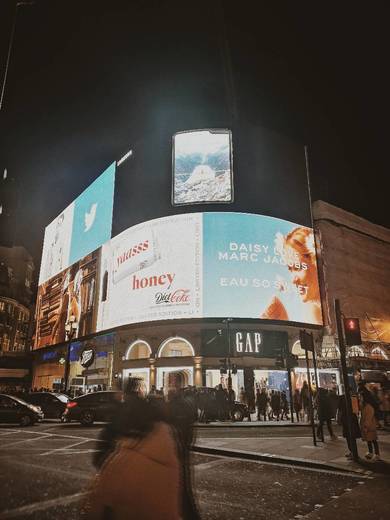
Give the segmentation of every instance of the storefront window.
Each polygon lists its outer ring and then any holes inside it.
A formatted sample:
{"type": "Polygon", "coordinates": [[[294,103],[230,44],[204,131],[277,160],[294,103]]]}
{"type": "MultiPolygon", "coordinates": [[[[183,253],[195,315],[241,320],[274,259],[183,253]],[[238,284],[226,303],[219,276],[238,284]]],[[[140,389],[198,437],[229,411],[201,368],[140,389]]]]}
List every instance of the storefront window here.
{"type": "Polygon", "coordinates": [[[126,360],[141,359],[146,359],[150,357],[152,352],[150,345],[146,342],[142,340],[136,340],[128,347],[125,358],[126,360]]]}
{"type": "Polygon", "coordinates": [[[178,337],[174,337],[166,340],[162,343],[159,350],[158,357],[183,357],[194,356],[195,354],[194,350],[191,344],[186,339],[178,337]]]}

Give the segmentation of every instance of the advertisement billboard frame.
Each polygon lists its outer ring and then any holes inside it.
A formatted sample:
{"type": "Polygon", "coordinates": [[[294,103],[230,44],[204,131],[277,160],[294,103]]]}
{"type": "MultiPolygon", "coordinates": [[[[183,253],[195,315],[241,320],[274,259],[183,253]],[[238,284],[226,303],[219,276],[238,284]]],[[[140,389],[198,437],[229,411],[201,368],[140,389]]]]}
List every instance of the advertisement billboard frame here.
{"type": "Polygon", "coordinates": [[[234,203],[234,182],[233,159],[233,145],[232,130],[227,128],[215,128],[205,127],[207,128],[202,128],[179,131],[172,135],[172,162],[171,171],[172,169],[171,178],[171,205],[174,207],[208,204],[230,204],[234,203]],[[225,133],[229,134],[229,151],[230,173],[231,200],[227,201],[206,201],[184,202],[175,202],[175,136],[188,133],[194,133],[196,132],[225,133]]]}

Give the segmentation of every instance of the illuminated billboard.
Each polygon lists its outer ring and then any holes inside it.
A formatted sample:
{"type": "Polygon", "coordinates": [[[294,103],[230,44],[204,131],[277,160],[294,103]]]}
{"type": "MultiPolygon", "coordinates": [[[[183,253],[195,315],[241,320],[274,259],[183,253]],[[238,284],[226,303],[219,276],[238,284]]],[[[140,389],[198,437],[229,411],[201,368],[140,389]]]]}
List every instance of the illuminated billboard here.
{"type": "Polygon", "coordinates": [[[72,339],[127,324],[184,318],[245,318],[322,325],[322,316],[313,232],[310,228],[272,217],[242,213],[215,212],[176,215],[152,220],[132,227],[107,242],[100,248],[39,286],[37,305],[37,327],[35,347],[58,343],[70,338],[66,331],[71,329],[72,339]]]}
{"type": "Polygon", "coordinates": [[[203,214],[203,313],[204,317],[223,316],[227,317],[267,319],[315,324],[322,324],[322,318],[313,229],[268,216],[239,213],[218,213],[203,214]]]}
{"type": "Polygon", "coordinates": [[[232,145],[231,132],[227,130],[197,130],[177,133],[173,137],[173,168],[172,201],[173,205],[180,205],[200,203],[228,203],[233,201],[232,162],[232,145]]]}
{"type": "Polygon", "coordinates": [[[45,231],[41,267],[39,279],[39,284],[45,282],[109,240],[111,236],[115,176],[115,163],[113,163],[55,219],[46,227],[45,231]]]}
{"type": "Polygon", "coordinates": [[[146,222],[130,228],[114,238],[102,247],[102,270],[99,308],[98,315],[98,330],[103,330],[127,323],[131,323],[167,319],[201,317],[201,291],[202,269],[201,234],[202,214],[187,214],[167,217],[146,222]]]}
{"type": "Polygon", "coordinates": [[[54,276],[39,286],[38,290],[36,312],[36,328],[34,344],[35,348],[60,343],[73,338],[84,336],[96,331],[97,293],[98,287],[100,248],[54,276]]]}

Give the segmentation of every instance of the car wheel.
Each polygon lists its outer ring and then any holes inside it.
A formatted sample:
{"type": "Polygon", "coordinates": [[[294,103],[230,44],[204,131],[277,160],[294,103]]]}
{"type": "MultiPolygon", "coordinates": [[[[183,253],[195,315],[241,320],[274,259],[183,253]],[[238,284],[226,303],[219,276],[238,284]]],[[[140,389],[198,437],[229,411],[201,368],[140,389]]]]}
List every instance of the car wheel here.
{"type": "Polygon", "coordinates": [[[89,410],[86,410],[82,412],[80,420],[81,424],[86,425],[92,425],[94,421],[94,416],[93,412],[89,410]]]}
{"type": "Polygon", "coordinates": [[[71,420],[63,414],[60,417],[60,421],[63,423],[67,423],[71,422],[71,420]]]}
{"type": "Polygon", "coordinates": [[[23,426],[28,426],[34,423],[29,415],[23,415],[20,419],[20,425],[23,426]]]}
{"type": "Polygon", "coordinates": [[[243,421],[244,417],[244,415],[243,411],[239,409],[235,409],[233,413],[233,421],[238,422],[239,422],[243,421]]]}

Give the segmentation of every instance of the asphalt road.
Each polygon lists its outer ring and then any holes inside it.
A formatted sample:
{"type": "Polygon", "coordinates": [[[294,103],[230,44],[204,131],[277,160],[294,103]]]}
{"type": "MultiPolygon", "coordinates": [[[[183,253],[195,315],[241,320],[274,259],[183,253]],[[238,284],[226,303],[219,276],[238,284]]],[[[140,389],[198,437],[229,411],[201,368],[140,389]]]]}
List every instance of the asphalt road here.
{"type": "MultiPolygon", "coordinates": [[[[333,505],[347,501],[343,508],[343,520],[347,520],[348,504],[355,506],[352,519],[381,519],[381,513],[376,509],[373,516],[360,516],[353,495],[377,482],[359,477],[323,471],[304,470],[281,465],[260,463],[235,459],[194,454],[192,460],[194,475],[194,487],[202,519],[255,519],[279,520],[301,518],[306,515],[318,515],[319,511],[331,510],[333,515],[314,518],[336,518],[333,505]]],[[[91,457],[101,425],[84,428],[77,424],[46,423],[24,429],[19,427],[0,427],[0,519],[75,520],[80,518],[80,509],[95,472],[91,462],[91,457]]],[[[221,428],[216,429],[215,435],[221,436],[221,428]]],[[[374,491],[384,482],[381,478],[374,491]]],[[[211,434],[207,428],[200,434],[211,434]]],[[[242,434],[247,436],[250,429],[245,429],[242,434]]],[[[282,428],[289,437],[288,428],[282,428]]],[[[282,435],[281,428],[275,434],[282,435]]],[[[371,490],[370,499],[374,498],[371,490]]],[[[302,435],[301,428],[297,434],[302,435]]],[[[235,435],[240,431],[233,430],[235,435]]]]}

